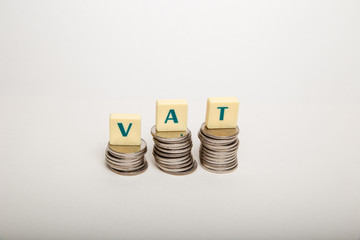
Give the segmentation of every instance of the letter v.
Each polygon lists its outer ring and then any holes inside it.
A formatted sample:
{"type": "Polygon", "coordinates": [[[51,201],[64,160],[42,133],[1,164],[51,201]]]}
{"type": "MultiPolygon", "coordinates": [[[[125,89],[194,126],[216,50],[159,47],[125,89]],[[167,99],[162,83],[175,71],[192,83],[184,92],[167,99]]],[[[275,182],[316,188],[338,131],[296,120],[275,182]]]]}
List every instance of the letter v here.
{"type": "Polygon", "coordinates": [[[128,129],[125,131],[124,127],[122,123],[117,123],[123,137],[127,137],[128,134],[132,125],[132,123],[130,123],[128,129]]]}

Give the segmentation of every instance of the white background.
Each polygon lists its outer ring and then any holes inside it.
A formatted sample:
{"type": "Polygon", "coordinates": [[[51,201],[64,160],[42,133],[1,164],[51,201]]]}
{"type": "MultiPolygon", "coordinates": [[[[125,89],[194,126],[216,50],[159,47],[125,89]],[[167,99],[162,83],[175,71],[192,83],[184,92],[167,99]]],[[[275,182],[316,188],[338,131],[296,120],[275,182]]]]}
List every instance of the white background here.
{"type": "Polygon", "coordinates": [[[46,1],[0,1],[0,239],[268,239],[360,239],[360,13],[360,1],[139,1],[46,1]],[[163,98],[186,98],[189,103],[189,127],[193,134],[193,153],[198,161],[199,141],[196,134],[205,117],[206,99],[211,96],[237,96],[240,100],[239,126],[240,130],[239,170],[227,175],[216,175],[200,168],[192,175],[180,177],[165,174],[156,168],[151,152],[153,143],[149,130],[155,124],[155,100],[163,98]],[[108,138],[108,116],[110,112],[142,113],[142,135],[148,144],[149,169],[143,174],[135,177],[117,176],[105,167],[104,153],[108,138]]]}

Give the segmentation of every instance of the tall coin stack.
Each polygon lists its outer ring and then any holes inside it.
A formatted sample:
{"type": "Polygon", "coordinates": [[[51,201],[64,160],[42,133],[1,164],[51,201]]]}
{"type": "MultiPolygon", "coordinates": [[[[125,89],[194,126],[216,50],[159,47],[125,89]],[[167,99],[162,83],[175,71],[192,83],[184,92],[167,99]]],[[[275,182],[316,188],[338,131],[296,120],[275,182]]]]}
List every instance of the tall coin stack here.
{"type": "Polygon", "coordinates": [[[214,173],[228,173],[233,171],[238,167],[237,152],[239,145],[239,138],[238,140],[239,129],[237,125],[239,102],[236,97],[209,97],[207,103],[206,119],[199,131],[198,136],[201,142],[199,154],[202,167],[207,170],[214,173]]]}
{"type": "Polygon", "coordinates": [[[108,144],[105,155],[106,162],[110,169],[114,172],[120,175],[137,175],[143,172],[148,168],[148,164],[144,156],[147,151],[147,146],[145,141],[142,138],[140,146],[134,145],[112,145],[108,144]]]}
{"type": "Polygon", "coordinates": [[[186,99],[164,99],[156,101],[156,125],[151,130],[154,142],[153,154],[155,159],[156,164],[160,170],[169,174],[178,175],[186,175],[195,171],[198,166],[191,153],[192,147],[191,133],[187,126],[187,119],[188,105],[186,99]]]}
{"type": "Polygon", "coordinates": [[[156,164],[160,170],[170,174],[177,175],[186,175],[191,173],[195,171],[197,167],[196,160],[195,162],[191,153],[192,146],[191,133],[189,129],[185,131],[176,131],[158,132],[155,126],[150,130],[154,140],[154,146],[153,153],[155,160],[156,164]]]}
{"type": "Polygon", "coordinates": [[[228,173],[235,170],[238,164],[237,157],[237,152],[239,144],[238,135],[239,131],[238,127],[234,128],[222,129],[208,129],[205,125],[205,123],[203,123],[199,131],[198,136],[201,142],[200,151],[200,160],[202,167],[211,172],[218,173],[228,173]]]}

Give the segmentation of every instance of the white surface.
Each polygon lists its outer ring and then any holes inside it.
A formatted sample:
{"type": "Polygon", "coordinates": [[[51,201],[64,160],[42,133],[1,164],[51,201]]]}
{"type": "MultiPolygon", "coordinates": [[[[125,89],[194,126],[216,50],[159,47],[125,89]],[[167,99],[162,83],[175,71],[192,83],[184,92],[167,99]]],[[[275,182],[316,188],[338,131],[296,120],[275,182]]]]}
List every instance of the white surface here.
{"type": "Polygon", "coordinates": [[[360,239],[360,95],[360,33],[359,1],[156,1],[3,1],[0,8],[0,239],[290,239],[360,239]],[[155,121],[155,100],[162,98],[186,98],[189,103],[189,128],[193,131],[194,155],[198,158],[199,141],[195,135],[205,118],[206,100],[210,96],[237,96],[240,100],[239,125],[241,130],[238,171],[228,175],[215,175],[200,168],[191,176],[177,177],[164,174],[154,166],[151,150],[153,145],[149,131],[155,121]],[[108,137],[108,116],[110,112],[142,113],[142,131],[149,148],[147,155],[150,165],[145,173],[136,177],[123,177],[115,175],[104,166],[104,152],[108,137]]]}

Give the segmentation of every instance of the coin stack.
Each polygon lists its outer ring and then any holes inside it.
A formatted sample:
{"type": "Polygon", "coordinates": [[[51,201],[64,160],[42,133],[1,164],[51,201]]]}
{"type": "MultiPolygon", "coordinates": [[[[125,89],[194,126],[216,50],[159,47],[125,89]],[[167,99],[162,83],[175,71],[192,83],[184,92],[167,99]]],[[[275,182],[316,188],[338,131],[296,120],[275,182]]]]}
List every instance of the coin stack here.
{"type": "Polygon", "coordinates": [[[155,160],[156,164],[160,170],[169,174],[176,175],[186,175],[191,173],[195,171],[197,167],[196,160],[195,162],[191,153],[192,146],[191,133],[189,129],[185,131],[157,131],[155,126],[150,130],[154,140],[154,144],[153,153],[155,160]]]}
{"type": "Polygon", "coordinates": [[[144,172],[148,168],[148,164],[144,156],[147,151],[147,146],[145,141],[141,139],[141,145],[112,145],[108,144],[105,154],[106,163],[112,171],[120,175],[137,175],[144,172]]]}
{"type": "Polygon", "coordinates": [[[199,131],[198,136],[201,142],[200,151],[200,162],[203,168],[211,172],[218,173],[228,173],[234,171],[237,167],[238,163],[237,158],[237,152],[239,145],[238,135],[239,133],[239,129],[236,125],[236,128],[209,129],[206,126],[204,122],[199,131]]]}

